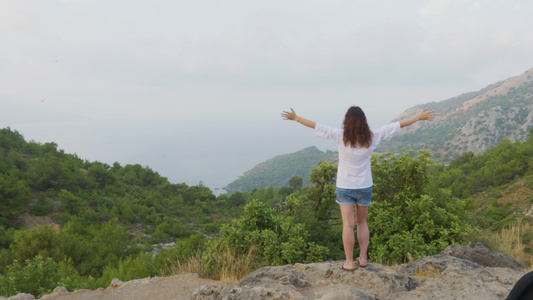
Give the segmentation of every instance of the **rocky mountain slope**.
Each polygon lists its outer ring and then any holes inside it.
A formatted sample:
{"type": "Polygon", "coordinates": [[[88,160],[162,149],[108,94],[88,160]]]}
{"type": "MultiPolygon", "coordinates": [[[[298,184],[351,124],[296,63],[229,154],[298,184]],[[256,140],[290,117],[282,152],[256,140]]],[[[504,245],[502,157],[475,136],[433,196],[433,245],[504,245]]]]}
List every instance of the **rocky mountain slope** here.
{"type": "MultiPolygon", "coordinates": [[[[527,273],[526,266],[503,254],[491,251],[480,243],[466,246],[451,245],[440,254],[395,267],[371,263],[365,268],[359,268],[354,271],[347,271],[339,269],[342,262],[330,262],[307,264],[300,264],[260,268],[232,286],[201,278],[193,274],[183,274],[170,277],[158,277],[135,280],[124,283],[115,278],[108,288],[94,291],[82,290],[69,292],[59,287],[52,294],[43,296],[42,300],[87,300],[91,299],[108,300],[142,300],[146,299],[187,300],[214,300],[231,299],[235,300],[264,299],[288,299],[295,300],[304,299],[367,300],[450,299],[465,299],[478,300],[505,299],[519,279],[527,273]]],[[[12,300],[34,300],[33,296],[24,293],[7,299],[12,300]]]]}
{"type": "Polygon", "coordinates": [[[502,140],[507,139],[514,141],[527,139],[529,132],[533,127],[533,67],[523,74],[488,86],[477,92],[468,93],[441,102],[424,104],[407,109],[394,120],[399,120],[413,115],[425,107],[436,110],[438,117],[432,122],[417,123],[402,130],[401,135],[383,143],[377,148],[377,152],[384,152],[399,153],[403,147],[410,149],[422,149],[430,151],[437,162],[448,162],[463,153],[469,151],[476,153],[480,153],[499,144],[502,140]]]}

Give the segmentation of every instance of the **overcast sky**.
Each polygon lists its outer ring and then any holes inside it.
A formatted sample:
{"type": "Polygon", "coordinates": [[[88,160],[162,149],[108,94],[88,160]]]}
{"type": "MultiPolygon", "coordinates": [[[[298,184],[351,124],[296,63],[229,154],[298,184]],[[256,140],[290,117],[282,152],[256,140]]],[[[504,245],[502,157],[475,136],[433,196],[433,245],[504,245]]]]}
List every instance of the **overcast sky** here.
{"type": "Polygon", "coordinates": [[[280,112],[293,107],[299,115],[327,124],[340,126],[345,110],[352,105],[360,105],[365,111],[372,127],[383,125],[411,106],[448,99],[465,92],[476,91],[490,84],[522,73],[533,66],[533,0],[461,0],[407,1],[359,0],[355,1],[313,0],[256,1],[250,0],[171,1],[103,0],[0,0],[0,129],[8,126],[24,135],[27,140],[58,143],[60,149],[91,161],[148,166],[175,183],[197,184],[201,181],[212,188],[225,186],[251,167],[273,156],[291,153],[316,144],[321,150],[334,149],[334,145],[314,137],[312,131],[280,118],[280,112]]]}

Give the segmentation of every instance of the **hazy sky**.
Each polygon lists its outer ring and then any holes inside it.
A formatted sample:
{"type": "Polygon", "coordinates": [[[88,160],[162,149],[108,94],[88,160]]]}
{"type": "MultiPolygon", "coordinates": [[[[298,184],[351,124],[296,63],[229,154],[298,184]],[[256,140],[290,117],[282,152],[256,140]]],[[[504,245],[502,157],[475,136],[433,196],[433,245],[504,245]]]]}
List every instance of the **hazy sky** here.
{"type": "Polygon", "coordinates": [[[57,143],[60,149],[91,161],[148,166],[173,182],[193,185],[202,181],[209,187],[224,187],[241,173],[272,156],[294,152],[315,144],[321,150],[334,149],[334,145],[314,137],[312,131],[280,118],[280,112],[292,107],[301,115],[319,122],[339,126],[348,106],[359,105],[364,109],[372,126],[384,125],[410,106],[444,100],[465,92],[476,91],[490,84],[522,73],[533,66],[533,0],[466,0],[402,1],[362,0],[352,1],[320,0],[248,1],[226,0],[150,1],[124,0],[0,0],[0,128],[9,127],[20,132],[28,140],[57,143]]]}

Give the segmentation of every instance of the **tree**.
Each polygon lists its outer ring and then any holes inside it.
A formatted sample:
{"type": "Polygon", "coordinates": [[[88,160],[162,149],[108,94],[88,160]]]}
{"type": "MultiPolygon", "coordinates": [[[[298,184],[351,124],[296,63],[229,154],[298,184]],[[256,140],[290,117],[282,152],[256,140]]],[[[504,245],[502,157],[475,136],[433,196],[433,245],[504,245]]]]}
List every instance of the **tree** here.
{"type": "Polygon", "coordinates": [[[227,199],[227,203],[229,206],[236,207],[241,206],[245,204],[246,200],[242,192],[235,192],[230,195],[228,201],[227,199]]]}
{"type": "Polygon", "coordinates": [[[310,175],[310,181],[312,186],[308,187],[306,192],[297,192],[288,196],[282,206],[282,214],[286,216],[295,217],[295,222],[304,224],[305,229],[308,233],[308,241],[329,249],[328,258],[333,259],[340,259],[342,256],[342,246],[340,221],[340,213],[335,198],[336,189],[335,182],[337,167],[333,162],[326,162],[321,161],[318,166],[314,167],[310,175]]]}
{"type": "Polygon", "coordinates": [[[71,214],[75,214],[79,212],[84,206],[86,202],[82,199],[73,195],[72,193],[66,190],[62,190],[58,193],[57,197],[60,202],[61,200],[61,204],[60,206],[61,210],[67,212],[71,214]]]}
{"type": "Polygon", "coordinates": [[[51,154],[49,149],[45,156],[39,157],[36,161],[32,163],[28,171],[28,176],[32,187],[41,190],[46,190],[50,188],[58,190],[65,186],[68,180],[68,172],[63,168],[62,161],[57,157],[51,154]]]}
{"type": "Polygon", "coordinates": [[[49,226],[41,226],[33,230],[20,230],[16,231],[13,237],[13,241],[10,245],[8,255],[10,260],[18,260],[19,262],[23,262],[38,255],[46,258],[51,257],[56,253],[56,234],[49,226]]]}
{"type": "Polygon", "coordinates": [[[337,170],[337,166],[331,162],[325,163],[327,162],[320,161],[319,165],[313,169],[310,175],[310,181],[312,184],[308,191],[307,198],[311,203],[311,207],[313,208],[316,218],[323,221],[330,221],[332,217],[332,211],[336,209],[338,205],[335,203],[336,195],[335,181],[337,170]]]}
{"type": "Polygon", "coordinates": [[[3,149],[7,150],[14,149],[21,149],[24,144],[26,143],[22,134],[15,130],[11,130],[11,127],[6,127],[8,128],[0,129],[0,150],[3,149]]]}
{"type": "Polygon", "coordinates": [[[0,217],[7,217],[11,215],[15,216],[19,215],[25,211],[25,207],[33,197],[27,182],[26,182],[8,174],[0,174],[0,217]]]}
{"type": "Polygon", "coordinates": [[[104,164],[99,162],[95,162],[90,166],[88,170],[88,174],[93,177],[100,187],[104,187],[107,184],[112,184],[114,181],[114,177],[113,177],[111,172],[108,170],[104,164]]]}
{"type": "Polygon", "coordinates": [[[125,201],[122,201],[119,206],[119,209],[121,217],[122,220],[128,222],[132,222],[134,221],[136,216],[135,217],[134,212],[129,203],[125,201]]]}
{"type": "Polygon", "coordinates": [[[295,191],[302,188],[303,183],[303,179],[302,178],[297,176],[293,176],[289,181],[289,187],[292,188],[293,191],[295,191]]]}
{"type": "Polygon", "coordinates": [[[156,227],[152,233],[152,241],[156,243],[166,242],[170,237],[168,233],[166,232],[170,231],[171,227],[168,223],[164,222],[163,222],[156,226],[156,227]]]}

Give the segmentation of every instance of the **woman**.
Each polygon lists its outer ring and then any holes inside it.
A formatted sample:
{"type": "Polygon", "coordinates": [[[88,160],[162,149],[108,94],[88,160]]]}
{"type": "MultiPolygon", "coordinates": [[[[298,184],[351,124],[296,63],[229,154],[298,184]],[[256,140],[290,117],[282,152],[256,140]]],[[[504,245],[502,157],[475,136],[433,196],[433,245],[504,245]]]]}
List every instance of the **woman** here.
{"type": "Polygon", "coordinates": [[[358,266],[367,267],[367,252],[369,241],[369,232],[367,222],[367,212],[372,200],[372,191],[371,156],[373,151],[381,141],[392,137],[399,133],[400,129],[421,120],[432,120],[435,116],[434,110],[429,112],[425,109],[414,117],[386,125],[374,130],[369,128],[365,114],[359,106],[351,106],[346,113],[343,124],[343,129],[334,128],[298,116],[292,108],[290,112],[283,111],[281,115],[284,120],[292,120],[314,129],[316,135],[322,138],[334,140],[338,145],[339,160],[336,185],[336,201],[339,205],[343,222],[343,229],[342,236],[346,259],[341,268],[345,270],[353,270],[357,268],[353,258],[353,251],[355,243],[354,228],[354,218],[357,225],[357,237],[361,253],[357,259],[358,266]]]}

